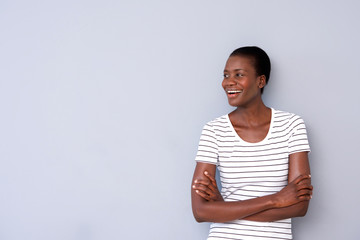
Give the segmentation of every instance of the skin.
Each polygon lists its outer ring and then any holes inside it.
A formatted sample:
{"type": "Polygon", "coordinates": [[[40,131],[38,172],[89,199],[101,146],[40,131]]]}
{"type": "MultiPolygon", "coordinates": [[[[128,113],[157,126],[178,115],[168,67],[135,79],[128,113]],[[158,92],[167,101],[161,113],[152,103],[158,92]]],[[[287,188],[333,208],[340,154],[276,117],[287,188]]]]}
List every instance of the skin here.
{"type": "MultiPolygon", "coordinates": [[[[309,202],[311,198],[313,188],[311,184],[310,170],[307,152],[300,152],[289,155],[289,166],[288,185],[279,192],[265,196],[242,201],[229,202],[225,202],[220,194],[215,180],[216,166],[212,164],[202,163],[197,163],[193,176],[191,196],[193,213],[195,218],[198,222],[226,222],[241,219],[264,222],[273,221],[289,218],[303,216],[306,214],[309,202]]],[[[271,109],[265,106],[261,97],[261,89],[266,85],[266,76],[257,74],[251,58],[240,56],[230,56],[226,64],[224,71],[224,78],[222,85],[225,91],[230,90],[237,90],[242,92],[235,94],[227,94],[229,104],[237,109],[229,114],[230,121],[238,135],[245,141],[254,143],[263,140],[266,136],[270,126],[271,116],[271,109]]]]}

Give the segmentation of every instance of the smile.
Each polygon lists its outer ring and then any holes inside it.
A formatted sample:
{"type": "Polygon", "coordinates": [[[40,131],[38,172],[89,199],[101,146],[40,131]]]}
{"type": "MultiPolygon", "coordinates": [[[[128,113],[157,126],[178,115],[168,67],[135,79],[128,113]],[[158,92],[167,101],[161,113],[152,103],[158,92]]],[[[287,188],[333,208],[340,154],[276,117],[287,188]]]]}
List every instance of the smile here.
{"type": "Polygon", "coordinates": [[[242,93],[242,90],[227,90],[227,92],[226,90],[227,94],[233,94],[242,93]]]}

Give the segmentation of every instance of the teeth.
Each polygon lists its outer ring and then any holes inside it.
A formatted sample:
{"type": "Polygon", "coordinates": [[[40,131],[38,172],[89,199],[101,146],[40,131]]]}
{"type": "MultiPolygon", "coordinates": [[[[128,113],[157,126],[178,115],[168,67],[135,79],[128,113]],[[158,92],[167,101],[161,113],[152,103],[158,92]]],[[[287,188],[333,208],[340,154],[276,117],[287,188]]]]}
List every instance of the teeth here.
{"type": "Polygon", "coordinates": [[[239,90],[227,90],[227,93],[232,94],[236,93],[240,93],[243,91],[239,90]]]}

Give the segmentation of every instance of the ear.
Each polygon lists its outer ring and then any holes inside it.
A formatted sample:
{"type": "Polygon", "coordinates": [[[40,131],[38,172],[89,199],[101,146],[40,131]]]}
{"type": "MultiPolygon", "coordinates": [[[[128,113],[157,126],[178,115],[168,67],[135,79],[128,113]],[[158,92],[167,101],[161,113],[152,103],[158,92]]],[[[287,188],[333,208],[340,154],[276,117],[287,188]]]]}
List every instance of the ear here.
{"type": "Polygon", "coordinates": [[[258,84],[259,88],[263,88],[266,84],[266,79],[265,75],[260,75],[262,76],[259,76],[258,80],[258,84]]]}

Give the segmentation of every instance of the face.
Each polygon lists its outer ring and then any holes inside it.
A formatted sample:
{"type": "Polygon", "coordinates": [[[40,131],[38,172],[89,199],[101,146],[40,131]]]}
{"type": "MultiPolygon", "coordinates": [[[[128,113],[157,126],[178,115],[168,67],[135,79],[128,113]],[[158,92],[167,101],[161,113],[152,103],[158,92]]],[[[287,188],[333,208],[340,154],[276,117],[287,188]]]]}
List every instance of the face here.
{"type": "Polygon", "coordinates": [[[254,102],[261,99],[261,89],[265,84],[265,75],[258,76],[254,67],[252,58],[241,56],[231,56],[226,63],[224,71],[224,79],[222,85],[227,95],[230,106],[241,107],[245,107],[254,102]]]}

